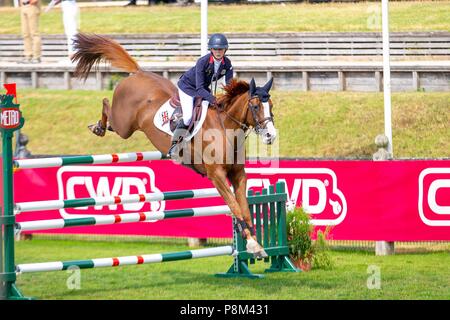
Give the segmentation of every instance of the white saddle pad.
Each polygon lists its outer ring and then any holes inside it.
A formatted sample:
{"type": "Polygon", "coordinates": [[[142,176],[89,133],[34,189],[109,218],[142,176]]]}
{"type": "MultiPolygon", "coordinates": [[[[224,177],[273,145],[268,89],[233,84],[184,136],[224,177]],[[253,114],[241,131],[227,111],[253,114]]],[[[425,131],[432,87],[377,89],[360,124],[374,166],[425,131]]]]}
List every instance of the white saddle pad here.
{"type": "MultiPolygon", "coordinates": [[[[171,106],[168,100],[159,108],[154,117],[154,123],[155,127],[173,137],[173,132],[171,132],[170,127],[170,119],[175,109],[171,106]]],[[[184,141],[189,141],[200,129],[206,117],[207,111],[210,102],[204,100],[202,103],[202,111],[200,121],[195,122],[194,128],[191,134],[184,138],[184,141]]]]}

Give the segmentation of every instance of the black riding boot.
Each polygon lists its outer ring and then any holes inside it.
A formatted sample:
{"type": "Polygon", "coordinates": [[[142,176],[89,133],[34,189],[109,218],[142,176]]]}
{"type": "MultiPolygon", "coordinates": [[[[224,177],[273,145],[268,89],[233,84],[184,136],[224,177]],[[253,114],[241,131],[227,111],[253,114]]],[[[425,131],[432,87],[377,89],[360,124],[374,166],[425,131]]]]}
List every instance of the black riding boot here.
{"type": "Polygon", "coordinates": [[[183,139],[186,135],[188,126],[184,125],[183,119],[180,119],[178,123],[177,124],[175,131],[174,129],[174,134],[172,138],[172,144],[168,152],[167,157],[170,158],[172,157],[172,154],[176,147],[183,139]]]}

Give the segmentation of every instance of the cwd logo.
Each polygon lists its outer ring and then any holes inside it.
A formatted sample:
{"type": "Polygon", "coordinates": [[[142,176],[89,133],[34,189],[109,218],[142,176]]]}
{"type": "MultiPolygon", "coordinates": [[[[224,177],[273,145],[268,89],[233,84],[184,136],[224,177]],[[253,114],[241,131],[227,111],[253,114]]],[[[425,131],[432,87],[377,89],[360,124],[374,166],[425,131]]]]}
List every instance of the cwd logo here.
{"type": "MultiPolygon", "coordinates": [[[[92,198],[159,192],[155,185],[155,173],[149,168],[145,167],[123,166],[104,166],[100,167],[86,166],[66,166],[60,168],[57,173],[58,192],[60,200],[67,199],[92,198]]],[[[115,214],[136,212],[164,210],[165,204],[164,200],[159,202],[143,203],[117,204],[102,206],[85,207],[60,209],[60,213],[63,218],[69,218],[110,214],[115,214]]]]}
{"type": "Polygon", "coordinates": [[[15,108],[3,108],[1,109],[0,118],[0,127],[6,129],[12,129],[18,127],[20,124],[20,114],[19,109],[15,108]]]}
{"type": "Polygon", "coordinates": [[[419,176],[419,180],[418,209],[421,220],[426,224],[430,226],[450,226],[450,168],[427,168],[422,171],[419,176]]]}
{"type": "Polygon", "coordinates": [[[245,168],[248,176],[247,188],[257,189],[256,191],[265,188],[279,180],[285,181],[287,187],[288,201],[295,206],[302,206],[306,211],[312,215],[311,223],[318,226],[335,225],[339,224],[344,220],[347,213],[347,203],[343,193],[337,188],[337,176],[333,170],[326,168],[245,168]]]}

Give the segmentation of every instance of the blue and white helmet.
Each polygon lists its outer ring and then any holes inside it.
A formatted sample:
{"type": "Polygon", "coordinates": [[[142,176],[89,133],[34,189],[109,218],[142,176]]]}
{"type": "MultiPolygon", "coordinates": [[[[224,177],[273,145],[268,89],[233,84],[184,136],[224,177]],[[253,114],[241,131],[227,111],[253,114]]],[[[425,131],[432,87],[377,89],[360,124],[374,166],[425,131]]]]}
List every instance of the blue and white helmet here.
{"type": "Polygon", "coordinates": [[[208,48],[209,50],[214,49],[223,49],[227,50],[228,48],[228,41],[224,34],[217,33],[212,35],[211,36],[208,42],[208,48]]]}

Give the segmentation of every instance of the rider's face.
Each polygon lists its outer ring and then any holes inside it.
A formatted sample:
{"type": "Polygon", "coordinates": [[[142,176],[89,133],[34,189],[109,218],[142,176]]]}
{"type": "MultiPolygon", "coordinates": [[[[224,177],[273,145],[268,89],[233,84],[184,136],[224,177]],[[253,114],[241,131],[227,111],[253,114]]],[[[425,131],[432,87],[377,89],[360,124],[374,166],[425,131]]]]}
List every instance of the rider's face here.
{"type": "Polygon", "coordinates": [[[216,49],[212,48],[211,51],[215,59],[219,60],[222,59],[225,54],[225,49],[216,49]]]}

